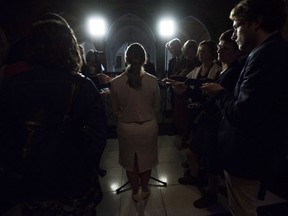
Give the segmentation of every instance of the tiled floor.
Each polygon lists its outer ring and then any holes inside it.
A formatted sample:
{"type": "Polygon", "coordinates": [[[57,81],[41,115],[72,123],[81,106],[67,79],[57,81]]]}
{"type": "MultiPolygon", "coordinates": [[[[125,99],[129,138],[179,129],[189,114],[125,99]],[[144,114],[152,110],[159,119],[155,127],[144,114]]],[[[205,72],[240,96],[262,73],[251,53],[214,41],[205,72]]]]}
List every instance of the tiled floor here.
{"type": "MultiPolygon", "coordinates": [[[[136,203],[131,199],[131,190],[127,190],[118,194],[114,191],[127,181],[125,170],[119,165],[118,160],[119,149],[117,139],[109,139],[101,161],[101,167],[107,170],[107,175],[100,180],[104,194],[104,198],[97,208],[97,216],[207,216],[228,211],[227,208],[227,198],[223,196],[218,197],[220,203],[215,205],[208,209],[197,209],[193,207],[193,202],[200,197],[200,192],[196,187],[181,185],[178,182],[178,178],[182,176],[184,169],[179,165],[185,157],[185,150],[179,151],[175,145],[175,137],[166,135],[158,137],[159,155],[159,163],[152,171],[152,176],[160,180],[167,182],[167,187],[163,187],[151,186],[151,195],[147,200],[136,203]]],[[[267,205],[287,201],[280,197],[268,192],[266,199],[259,205],[267,205]]],[[[161,184],[151,179],[150,184],[161,184]]],[[[124,188],[129,188],[129,184],[128,186],[124,188]]]]}

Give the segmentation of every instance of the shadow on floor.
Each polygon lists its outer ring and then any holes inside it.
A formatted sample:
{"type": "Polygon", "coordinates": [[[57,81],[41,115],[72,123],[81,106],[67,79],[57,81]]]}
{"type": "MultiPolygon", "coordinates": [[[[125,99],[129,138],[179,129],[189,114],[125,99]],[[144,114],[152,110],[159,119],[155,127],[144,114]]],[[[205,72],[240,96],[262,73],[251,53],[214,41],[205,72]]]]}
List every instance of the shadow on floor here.
{"type": "MultiPolygon", "coordinates": [[[[175,135],[177,133],[172,123],[160,123],[159,122],[158,127],[159,133],[158,131],[159,136],[162,135],[175,135]]],[[[108,137],[109,139],[113,139],[117,138],[116,127],[115,125],[112,125],[108,126],[108,137]]]]}

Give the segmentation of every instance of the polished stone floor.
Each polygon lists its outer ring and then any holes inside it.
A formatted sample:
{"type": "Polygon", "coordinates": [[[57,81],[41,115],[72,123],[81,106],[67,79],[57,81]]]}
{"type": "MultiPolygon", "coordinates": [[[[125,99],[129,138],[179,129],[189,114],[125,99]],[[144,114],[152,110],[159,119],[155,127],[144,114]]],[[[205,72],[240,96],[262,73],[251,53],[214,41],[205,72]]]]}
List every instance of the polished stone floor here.
{"type": "MultiPolygon", "coordinates": [[[[219,203],[212,206],[210,208],[198,209],[193,206],[193,202],[201,196],[199,189],[194,186],[189,186],[178,184],[178,178],[183,175],[184,170],[180,165],[185,157],[185,149],[179,151],[176,145],[176,136],[172,135],[163,135],[158,137],[159,157],[159,163],[152,171],[152,176],[162,181],[167,182],[166,188],[160,183],[151,179],[151,195],[147,200],[136,203],[131,199],[131,191],[128,184],[125,188],[123,192],[117,194],[116,189],[123,185],[127,180],[125,170],[120,166],[118,161],[119,148],[117,139],[109,139],[101,161],[101,167],[107,170],[107,175],[99,179],[104,193],[104,198],[97,208],[97,216],[191,216],[228,215],[227,198],[220,193],[218,197],[219,203]],[[161,186],[154,186],[158,184],[161,186]]],[[[268,192],[265,200],[260,203],[260,206],[264,206],[288,202],[275,194],[268,192]]],[[[278,216],[278,215],[269,214],[269,215],[278,216]]]]}

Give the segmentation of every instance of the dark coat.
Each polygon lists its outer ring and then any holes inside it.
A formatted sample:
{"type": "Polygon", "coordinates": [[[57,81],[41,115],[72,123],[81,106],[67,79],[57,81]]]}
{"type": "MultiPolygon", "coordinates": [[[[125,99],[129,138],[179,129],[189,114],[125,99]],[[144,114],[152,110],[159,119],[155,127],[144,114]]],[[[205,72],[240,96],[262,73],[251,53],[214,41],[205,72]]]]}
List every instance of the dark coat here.
{"type": "MultiPolygon", "coordinates": [[[[43,68],[39,67],[29,71],[15,76],[6,82],[0,89],[0,150],[3,151],[3,147],[7,143],[12,143],[8,141],[13,137],[15,146],[22,142],[21,137],[18,132],[23,128],[23,123],[31,111],[41,109],[45,110],[45,129],[47,133],[52,130],[56,130],[63,127],[63,121],[64,115],[67,111],[72,92],[71,89],[73,80],[77,80],[78,84],[71,105],[71,111],[70,113],[75,133],[69,135],[69,143],[62,144],[66,148],[64,154],[56,152],[44,146],[49,150],[40,149],[40,152],[50,160],[53,173],[59,173],[59,177],[50,175],[51,179],[41,179],[42,174],[36,177],[38,181],[28,180],[32,183],[29,193],[49,193],[52,197],[59,191],[65,190],[73,194],[73,188],[82,190],[90,184],[93,170],[97,168],[97,152],[106,142],[106,116],[103,102],[100,94],[90,79],[86,78],[79,74],[68,71],[58,68],[43,68]],[[84,126],[89,129],[89,138],[82,139],[80,133],[84,126]],[[52,188],[47,185],[54,185],[52,188]],[[89,149],[89,153],[85,150],[89,149]]],[[[8,158],[3,162],[3,156],[0,160],[0,166],[9,169],[17,171],[17,167],[22,160],[18,161],[17,152],[12,155],[13,161],[8,158]]],[[[12,152],[13,146],[10,147],[12,152]]],[[[2,156],[4,152],[0,152],[2,156]]]]}
{"type": "Polygon", "coordinates": [[[175,57],[171,58],[168,63],[168,77],[175,75],[179,75],[180,72],[185,68],[187,63],[187,58],[186,60],[182,54],[179,58],[175,57]]]}
{"type": "Polygon", "coordinates": [[[288,75],[287,71],[288,53],[287,45],[282,38],[280,32],[272,35],[251,52],[241,73],[233,95],[223,89],[218,95],[217,100],[224,117],[219,135],[219,157],[225,170],[232,175],[244,178],[260,180],[266,179],[274,173],[280,166],[286,156],[288,128],[288,90],[287,85],[288,75]]]}
{"type": "MultiPolygon", "coordinates": [[[[196,138],[198,135],[198,144],[194,146],[196,147],[196,151],[198,150],[199,155],[202,155],[202,162],[204,167],[210,172],[217,174],[221,171],[218,164],[217,151],[217,139],[219,127],[222,117],[221,112],[215,102],[215,98],[210,96],[203,105],[202,110],[199,114],[200,118],[195,118],[199,121],[197,130],[198,129],[195,135],[196,138]]],[[[230,64],[226,71],[218,76],[215,81],[225,88],[228,92],[233,93],[236,84],[240,74],[242,68],[237,59],[234,62],[230,64]]]]}

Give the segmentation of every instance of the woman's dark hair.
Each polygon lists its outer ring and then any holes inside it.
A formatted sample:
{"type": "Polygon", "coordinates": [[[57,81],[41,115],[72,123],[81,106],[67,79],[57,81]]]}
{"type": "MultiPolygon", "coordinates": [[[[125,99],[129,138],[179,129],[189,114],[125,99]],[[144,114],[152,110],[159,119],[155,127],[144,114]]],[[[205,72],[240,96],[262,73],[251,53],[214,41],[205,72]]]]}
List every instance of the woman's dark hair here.
{"type": "Polygon", "coordinates": [[[187,51],[187,49],[192,49],[195,53],[196,55],[198,47],[198,46],[196,41],[194,40],[187,40],[184,44],[182,48],[183,55],[185,56],[187,51]]]}
{"type": "Polygon", "coordinates": [[[56,13],[47,13],[45,14],[41,17],[40,18],[38,21],[42,21],[55,20],[59,21],[68,26],[69,26],[68,22],[60,15],[56,13]]]}
{"type": "Polygon", "coordinates": [[[220,35],[219,40],[219,41],[223,41],[227,42],[231,44],[235,50],[238,50],[238,46],[236,42],[234,41],[236,40],[232,40],[232,36],[234,31],[233,29],[228,29],[230,30],[227,30],[220,35]]]}
{"type": "Polygon", "coordinates": [[[68,26],[62,22],[54,20],[49,20],[45,21],[41,21],[34,24],[32,28],[28,37],[28,61],[33,65],[43,65],[63,68],[67,70],[78,72],[82,65],[82,60],[77,40],[72,29],[68,26]]]}
{"type": "Polygon", "coordinates": [[[128,67],[126,69],[128,76],[128,82],[129,86],[136,89],[140,87],[141,87],[141,73],[143,70],[143,66],[146,61],[146,54],[145,50],[141,44],[137,43],[133,43],[127,47],[125,55],[126,62],[128,65],[128,67]]]}
{"type": "Polygon", "coordinates": [[[230,14],[230,19],[234,21],[235,20],[242,20],[248,22],[253,21],[260,17],[261,20],[261,26],[265,32],[271,33],[277,30],[281,30],[285,23],[286,18],[285,5],[285,0],[242,0],[233,8],[230,14]]]}

